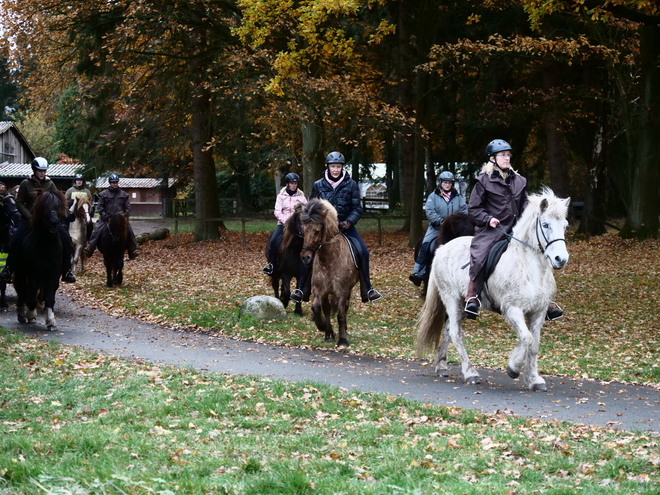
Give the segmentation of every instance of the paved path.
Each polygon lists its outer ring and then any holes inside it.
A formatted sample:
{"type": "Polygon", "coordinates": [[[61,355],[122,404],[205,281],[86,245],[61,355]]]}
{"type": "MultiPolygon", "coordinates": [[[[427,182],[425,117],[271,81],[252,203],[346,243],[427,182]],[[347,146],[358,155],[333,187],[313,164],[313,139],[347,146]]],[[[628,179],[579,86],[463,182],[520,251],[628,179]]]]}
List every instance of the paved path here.
{"type": "Polygon", "coordinates": [[[165,363],[214,372],[261,375],[276,379],[323,382],[350,390],[354,389],[369,392],[381,392],[414,400],[491,412],[506,410],[521,416],[582,423],[605,427],[611,426],[629,430],[650,430],[660,435],[660,390],[651,387],[587,381],[560,377],[546,377],[549,392],[536,393],[525,390],[519,380],[512,380],[502,370],[479,370],[485,383],[475,386],[463,385],[459,367],[455,366],[446,377],[438,377],[424,362],[372,358],[325,350],[314,351],[244,342],[201,334],[163,328],[133,319],[112,317],[100,311],[86,307],[62,294],[58,294],[56,307],[58,332],[46,332],[42,316],[35,325],[20,325],[13,312],[0,314],[0,325],[18,332],[110,354],[156,363],[165,363]]]}

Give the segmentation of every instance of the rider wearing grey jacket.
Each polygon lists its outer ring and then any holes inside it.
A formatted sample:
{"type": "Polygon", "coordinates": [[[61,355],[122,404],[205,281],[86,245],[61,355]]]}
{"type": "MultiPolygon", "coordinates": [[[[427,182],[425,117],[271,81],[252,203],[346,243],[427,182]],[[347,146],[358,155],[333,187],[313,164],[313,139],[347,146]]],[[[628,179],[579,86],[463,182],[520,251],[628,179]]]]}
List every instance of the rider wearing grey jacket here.
{"type": "Polygon", "coordinates": [[[429,224],[416,260],[413,272],[408,279],[418,286],[419,286],[426,275],[431,257],[429,255],[432,247],[432,243],[436,238],[442,224],[447,216],[456,212],[466,213],[468,208],[466,202],[454,187],[454,175],[448,171],[443,171],[438,178],[438,187],[428,196],[425,206],[425,211],[429,224]]]}

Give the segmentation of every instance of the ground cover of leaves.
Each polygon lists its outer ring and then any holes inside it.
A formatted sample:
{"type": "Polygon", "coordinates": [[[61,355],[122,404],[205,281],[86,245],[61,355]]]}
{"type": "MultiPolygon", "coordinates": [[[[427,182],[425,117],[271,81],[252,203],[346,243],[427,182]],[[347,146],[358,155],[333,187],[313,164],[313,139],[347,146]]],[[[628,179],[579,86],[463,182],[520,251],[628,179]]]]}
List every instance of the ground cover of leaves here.
{"type": "MultiPolygon", "coordinates": [[[[78,284],[63,288],[90,304],[102,306],[108,311],[156,322],[223,334],[231,337],[294,346],[326,348],[334,352],[334,346],[325,343],[309,317],[309,304],[304,305],[305,317],[297,318],[288,307],[289,318],[285,323],[238,320],[238,310],[244,300],[255,295],[272,295],[269,278],[261,273],[267,232],[247,233],[245,247],[240,233],[226,231],[218,241],[193,243],[190,234],[179,234],[177,248],[173,238],[141,245],[138,261],[126,263],[123,287],[108,290],[104,287],[105,273],[99,253],[88,262],[88,272],[78,277],[78,284]]],[[[555,273],[558,286],[557,302],[565,309],[566,316],[558,321],[545,323],[538,366],[542,374],[561,374],[586,378],[660,385],[660,325],[658,321],[658,303],[660,291],[660,240],[624,240],[611,233],[587,241],[569,237],[568,248],[571,258],[564,269],[555,273]]],[[[413,359],[417,316],[422,304],[418,290],[407,279],[413,264],[412,249],[407,246],[407,234],[387,232],[378,246],[378,234],[366,232],[363,236],[371,252],[372,282],[384,297],[376,303],[362,304],[354,294],[348,318],[350,347],[348,352],[413,359]]],[[[484,313],[476,322],[466,321],[467,350],[476,366],[504,368],[510,352],[516,344],[516,337],[500,316],[484,313]]],[[[449,362],[457,362],[457,356],[450,351],[449,362]]]]}
{"type": "Polygon", "coordinates": [[[359,393],[328,386],[200,372],[191,369],[135,362],[11,333],[0,329],[0,493],[8,495],[177,494],[342,494],[531,493],[564,494],[568,493],[641,494],[658,493],[660,459],[657,439],[647,434],[521,418],[502,411],[492,414],[426,404],[380,394],[359,393]]]}

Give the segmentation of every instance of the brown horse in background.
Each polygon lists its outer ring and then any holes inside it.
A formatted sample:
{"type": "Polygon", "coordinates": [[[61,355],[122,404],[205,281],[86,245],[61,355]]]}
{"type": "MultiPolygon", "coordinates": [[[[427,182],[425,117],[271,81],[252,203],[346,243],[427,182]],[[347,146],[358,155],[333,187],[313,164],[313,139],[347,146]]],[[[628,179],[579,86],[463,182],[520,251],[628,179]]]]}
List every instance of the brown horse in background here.
{"type": "Polygon", "coordinates": [[[337,213],[333,206],[325,200],[313,199],[300,208],[300,221],[303,233],[303,245],[300,256],[306,266],[312,266],[311,289],[311,305],[314,321],[319,331],[324,332],[326,341],[334,341],[335,333],[332,328],[331,315],[336,312],[339,329],[337,345],[341,347],[350,345],[347,338],[347,315],[352,289],[359,280],[359,272],[353,259],[348,239],[340,234],[337,218],[337,213]]]}

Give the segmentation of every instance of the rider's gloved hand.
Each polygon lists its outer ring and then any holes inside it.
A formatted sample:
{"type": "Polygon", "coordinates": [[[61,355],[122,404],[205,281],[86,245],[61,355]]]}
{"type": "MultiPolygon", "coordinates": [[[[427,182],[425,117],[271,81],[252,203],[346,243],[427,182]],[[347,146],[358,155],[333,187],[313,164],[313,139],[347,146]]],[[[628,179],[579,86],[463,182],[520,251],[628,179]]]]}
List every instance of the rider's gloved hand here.
{"type": "Polygon", "coordinates": [[[339,222],[339,226],[340,230],[348,230],[351,226],[350,222],[346,221],[341,221],[343,222],[339,222]]]}

